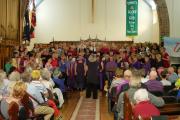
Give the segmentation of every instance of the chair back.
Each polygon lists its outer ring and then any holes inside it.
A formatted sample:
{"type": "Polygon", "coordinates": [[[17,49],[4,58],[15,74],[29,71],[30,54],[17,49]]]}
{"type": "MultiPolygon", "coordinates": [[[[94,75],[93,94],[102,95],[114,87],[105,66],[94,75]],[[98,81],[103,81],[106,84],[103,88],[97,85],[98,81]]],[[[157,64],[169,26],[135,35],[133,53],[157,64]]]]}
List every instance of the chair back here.
{"type": "Polygon", "coordinates": [[[168,96],[175,96],[176,97],[178,93],[179,90],[173,90],[175,89],[171,90],[168,92],[168,96]]]}
{"type": "Polygon", "coordinates": [[[173,89],[175,87],[171,86],[164,86],[164,95],[167,95],[169,91],[173,89]]]}
{"type": "Polygon", "coordinates": [[[151,91],[149,92],[158,97],[164,96],[163,95],[163,93],[159,91],[151,91]]]}
{"type": "Polygon", "coordinates": [[[128,82],[124,82],[124,83],[117,86],[116,87],[116,95],[118,95],[122,92],[127,90],[128,88],[129,90],[129,83],[128,82]]]}
{"type": "Polygon", "coordinates": [[[168,116],[164,115],[159,115],[161,116],[154,116],[153,115],[152,120],[168,120],[168,116]]]}
{"type": "Polygon", "coordinates": [[[177,98],[174,96],[164,96],[162,97],[165,102],[165,104],[176,103],[177,103],[177,98]]]}

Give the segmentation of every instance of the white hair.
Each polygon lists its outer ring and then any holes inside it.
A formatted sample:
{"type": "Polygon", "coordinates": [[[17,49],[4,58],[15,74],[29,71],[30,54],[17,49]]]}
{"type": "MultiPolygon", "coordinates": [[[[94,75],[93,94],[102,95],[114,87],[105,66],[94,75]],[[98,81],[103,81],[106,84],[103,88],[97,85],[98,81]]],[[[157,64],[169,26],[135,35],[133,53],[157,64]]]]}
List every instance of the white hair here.
{"type": "Polygon", "coordinates": [[[134,97],[134,99],[136,102],[137,103],[144,101],[148,101],[149,99],[148,95],[148,91],[145,89],[139,89],[135,92],[134,97]]]}
{"type": "Polygon", "coordinates": [[[51,77],[51,74],[47,68],[44,68],[40,71],[42,79],[47,80],[49,81],[51,77]]]}

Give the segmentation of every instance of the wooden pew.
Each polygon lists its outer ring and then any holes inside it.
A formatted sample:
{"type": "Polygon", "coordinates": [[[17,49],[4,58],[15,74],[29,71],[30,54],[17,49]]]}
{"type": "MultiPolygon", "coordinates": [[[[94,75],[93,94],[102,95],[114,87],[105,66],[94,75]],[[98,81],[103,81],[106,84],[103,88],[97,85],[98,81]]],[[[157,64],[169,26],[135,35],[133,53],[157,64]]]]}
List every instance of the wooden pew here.
{"type": "Polygon", "coordinates": [[[172,104],[165,104],[164,106],[159,108],[161,115],[180,115],[180,104],[179,103],[176,103],[172,104]]]}
{"type": "MultiPolygon", "coordinates": [[[[180,118],[180,104],[176,103],[178,104],[167,104],[162,107],[159,108],[161,115],[167,117],[168,120],[179,120],[180,118]]],[[[128,96],[126,92],[124,95],[124,102],[125,100],[124,105],[124,120],[137,120],[139,119],[135,119],[133,113],[133,106],[130,101],[128,96]]],[[[150,120],[153,118],[148,118],[146,119],[142,119],[145,120],[150,120]]]]}
{"type": "Polygon", "coordinates": [[[133,112],[133,108],[128,96],[126,92],[124,95],[124,120],[135,120],[134,117],[133,112]]]}

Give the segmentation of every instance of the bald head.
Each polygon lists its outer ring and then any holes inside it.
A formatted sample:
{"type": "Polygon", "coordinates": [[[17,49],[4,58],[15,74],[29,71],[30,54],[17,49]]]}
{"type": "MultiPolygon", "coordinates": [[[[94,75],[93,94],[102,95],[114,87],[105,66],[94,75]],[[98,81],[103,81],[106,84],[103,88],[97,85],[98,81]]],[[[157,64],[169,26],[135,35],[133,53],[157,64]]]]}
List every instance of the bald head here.
{"type": "Polygon", "coordinates": [[[155,71],[151,71],[149,75],[149,80],[156,80],[157,76],[157,72],[155,71]]]}
{"type": "Polygon", "coordinates": [[[168,70],[169,75],[170,74],[174,73],[174,68],[173,67],[169,67],[168,70]]]}

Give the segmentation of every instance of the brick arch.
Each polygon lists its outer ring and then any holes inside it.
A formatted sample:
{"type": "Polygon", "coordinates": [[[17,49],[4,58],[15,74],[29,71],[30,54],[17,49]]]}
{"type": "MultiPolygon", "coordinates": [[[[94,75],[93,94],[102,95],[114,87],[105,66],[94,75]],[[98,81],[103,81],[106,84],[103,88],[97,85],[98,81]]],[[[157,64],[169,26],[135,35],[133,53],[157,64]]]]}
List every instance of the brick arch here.
{"type": "Polygon", "coordinates": [[[159,22],[159,30],[160,34],[159,32],[160,37],[166,36],[170,36],[170,26],[169,17],[167,5],[165,0],[154,0],[157,6],[157,10],[159,22]]]}

